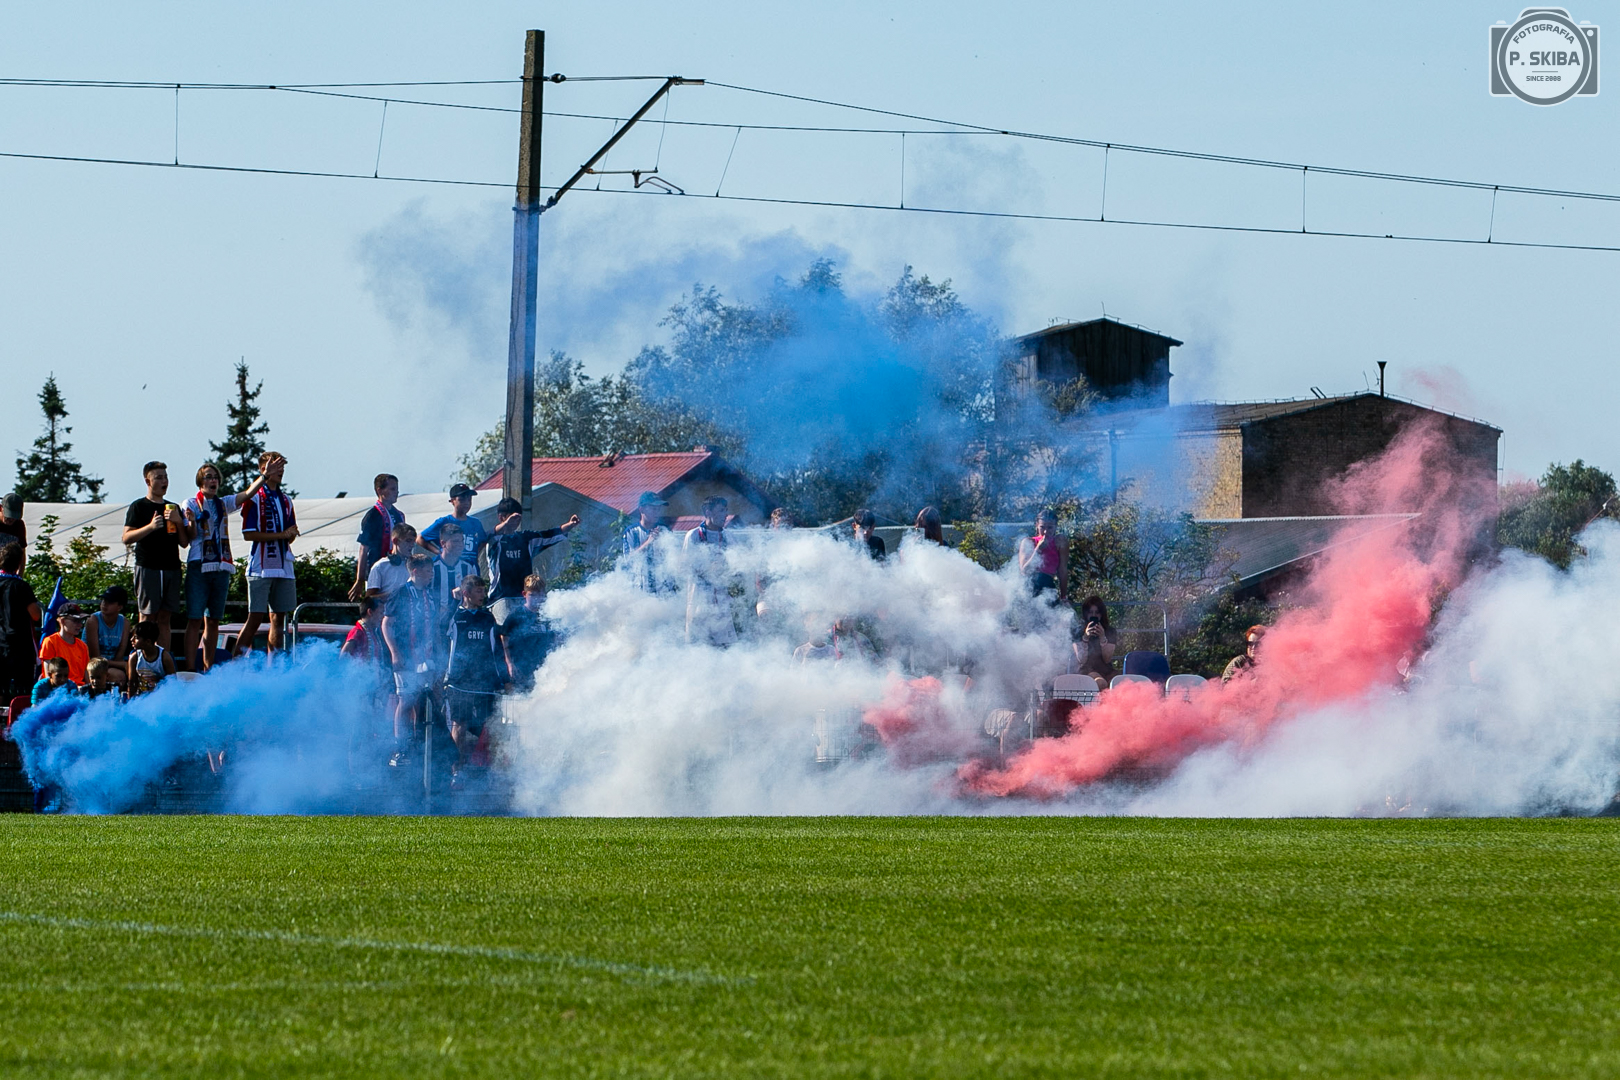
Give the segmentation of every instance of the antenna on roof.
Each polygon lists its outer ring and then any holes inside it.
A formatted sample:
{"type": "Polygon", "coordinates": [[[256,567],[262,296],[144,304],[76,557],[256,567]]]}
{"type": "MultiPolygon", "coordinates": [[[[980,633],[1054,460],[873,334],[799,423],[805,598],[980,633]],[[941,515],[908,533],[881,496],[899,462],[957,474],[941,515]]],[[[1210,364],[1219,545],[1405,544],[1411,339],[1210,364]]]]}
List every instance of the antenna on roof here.
{"type": "Polygon", "coordinates": [[[1326,399],[1327,395],[1317,386],[1310,387],[1312,395],[1319,399],[1326,399]]]}

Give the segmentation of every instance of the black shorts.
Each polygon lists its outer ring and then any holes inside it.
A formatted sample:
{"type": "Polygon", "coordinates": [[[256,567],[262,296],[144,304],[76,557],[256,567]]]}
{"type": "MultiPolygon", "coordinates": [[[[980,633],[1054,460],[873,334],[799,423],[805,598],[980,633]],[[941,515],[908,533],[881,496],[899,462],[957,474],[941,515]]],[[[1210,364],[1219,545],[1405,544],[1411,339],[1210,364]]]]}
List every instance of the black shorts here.
{"type": "Polygon", "coordinates": [[[1045,591],[1051,591],[1054,595],[1053,600],[1048,602],[1055,602],[1057,590],[1057,579],[1054,575],[1036,572],[1029,575],[1028,584],[1031,596],[1040,597],[1045,591]]]}
{"type": "Polygon", "coordinates": [[[182,573],[181,569],[161,570],[138,566],[134,570],[138,613],[143,616],[166,612],[177,613],[183,610],[182,595],[182,573]]]}
{"type": "Polygon", "coordinates": [[[446,688],[445,695],[447,725],[461,727],[475,735],[481,735],[487,722],[493,714],[497,698],[497,694],[466,691],[452,686],[446,688]]]}
{"type": "Polygon", "coordinates": [[[0,652],[0,699],[0,705],[9,706],[13,697],[29,696],[35,681],[35,659],[32,648],[32,643],[24,639],[15,650],[0,652]]]}

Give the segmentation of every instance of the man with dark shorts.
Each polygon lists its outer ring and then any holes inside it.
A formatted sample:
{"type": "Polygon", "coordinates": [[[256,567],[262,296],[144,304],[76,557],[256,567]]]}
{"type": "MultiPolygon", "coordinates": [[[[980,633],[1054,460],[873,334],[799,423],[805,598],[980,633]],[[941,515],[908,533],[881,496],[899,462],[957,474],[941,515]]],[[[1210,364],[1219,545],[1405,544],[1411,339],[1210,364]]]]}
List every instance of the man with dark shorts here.
{"type": "Polygon", "coordinates": [[[142,467],[147,489],[146,495],[129,504],[122,534],[122,543],[134,546],[137,611],[141,617],[150,619],[156,624],[159,643],[169,643],[171,616],[183,609],[181,547],[188,546],[193,538],[178,505],[164,501],[169,485],[166,463],[151,460],[142,467]]]}
{"type": "Polygon", "coordinates": [[[458,590],[461,605],[450,619],[449,654],[446,681],[446,708],[449,731],[458,751],[458,759],[452,770],[452,787],[458,786],[462,766],[466,764],[493,713],[499,692],[505,680],[495,619],[484,606],[487,587],[483,578],[468,575],[458,590]]]}
{"type": "Polygon", "coordinates": [[[23,548],[19,543],[0,544],[0,696],[7,705],[13,697],[30,694],[34,681],[35,650],[34,627],[42,622],[42,611],[30,584],[20,576],[23,563],[23,548]]]}

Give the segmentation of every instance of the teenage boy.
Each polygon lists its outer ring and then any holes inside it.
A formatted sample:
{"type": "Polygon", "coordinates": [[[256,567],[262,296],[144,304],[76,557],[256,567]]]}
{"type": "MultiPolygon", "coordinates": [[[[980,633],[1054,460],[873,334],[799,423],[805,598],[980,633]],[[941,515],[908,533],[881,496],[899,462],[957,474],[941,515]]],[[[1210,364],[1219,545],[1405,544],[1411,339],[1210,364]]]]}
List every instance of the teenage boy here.
{"type": "Polygon", "coordinates": [[[462,581],[458,592],[461,605],[450,618],[449,651],[446,684],[446,712],[450,735],[458,750],[458,759],[452,770],[452,786],[458,786],[460,771],[475,747],[493,711],[497,695],[507,680],[494,616],[483,607],[488,589],[485,580],[475,575],[470,575],[462,581]]]}
{"type": "Polygon", "coordinates": [[[41,608],[29,583],[20,576],[23,565],[23,548],[19,543],[0,544],[0,692],[7,703],[14,697],[28,694],[34,681],[35,644],[34,629],[43,619],[41,608]]]}
{"type": "Polygon", "coordinates": [[[45,637],[41,643],[39,658],[46,660],[59,657],[67,663],[69,677],[74,684],[83,685],[87,678],[87,668],[90,656],[87,644],[82,638],[85,616],[81,608],[74,604],[66,604],[58,610],[57,617],[59,628],[58,632],[45,637]]]}
{"type": "Polygon", "coordinates": [[[206,643],[202,651],[200,670],[205,672],[211,669],[230,584],[236,570],[230,546],[229,520],[240,504],[252,498],[264,483],[263,473],[240,492],[221,495],[222,473],[214,463],[204,463],[196,473],[197,494],[186,501],[180,510],[193,534],[186,564],[186,597],[187,623],[182,667],[196,669],[199,638],[206,643]]]}
{"type": "Polygon", "coordinates": [[[421,703],[431,689],[434,677],[431,667],[434,651],[435,606],[431,597],[432,559],[424,553],[416,553],[408,561],[409,580],[389,604],[382,623],[383,638],[389,653],[395,686],[396,700],[394,731],[396,750],[389,763],[392,767],[404,767],[409,761],[411,744],[418,720],[421,703]]]}
{"type": "Polygon", "coordinates": [[[42,668],[42,677],[33,685],[30,697],[30,705],[38,705],[56,692],[77,693],[78,686],[69,678],[68,662],[59,656],[45,661],[42,668]]]}
{"type": "Polygon", "coordinates": [[[474,496],[473,488],[463,483],[457,483],[450,488],[448,495],[452,508],[452,514],[444,515],[435,520],[421,535],[423,546],[436,554],[440,553],[442,528],[453,522],[460,529],[464,537],[463,551],[475,563],[480,552],[487,543],[489,536],[482,522],[469,515],[474,496]]]}
{"type": "Polygon", "coordinates": [[[532,689],[537,672],[554,646],[556,635],[542,613],[546,597],[546,582],[543,576],[534,573],[525,580],[523,605],[514,609],[499,629],[509,680],[515,689],[525,692],[532,689]]]}
{"type": "Polygon", "coordinates": [[[148,493],[130,504],[122,532],[122,542],[135,548],[135,578],[138,615],[156,622],[161,640],[168,641],[172,614],[182,609],[182,570],[180,550],[192,540],[191,532],[178,506],[164,500],[169,484],[166,463],[151,460],[142,467],[148,493]]]}
{"type": "Polygon", "coordinates": [[[669,534],[662,521],[669,504],[655,492],[645,490],[638,499],[638,522],[627,529],[623,536],[623,560],[637,585],[649,592],[658,592],[658,578],[655,546],[661,537],[669,534]]]}
{"type": "Polygon", "coordinates": [[[724,531],[729,501],[719,496],[712,496],[702,503],[703,522],[687,533],[683,541],[683,551],[690,576],[688,588],[686,628],[688,642],[723,647],[735,643],[737,636],[732,613],[726,562],[727,538],[724,531]]]}
{"type": "Polygon", "coordinates": [[[475,559],[470,559],[464,547],[464,537],[459,524],[452,520],[443,522],[439,535],[439,552],[434,561],[434,577],[432,588],[436,601],[439,605],[444,623],[443,629],[447,632],[449,619],[458,606],[456,591],[467,576],[479,576],[475,559]]]}
{"type": "Polygon", "coordinates": [[[394,526],[390,539],[390,552],[373,564],[367,576],[365,595],[371,597],[385,608],[409,580],[408,558],[414,553],[417,546],[417,534],[415,528],[403,522],[394,526]]]}
{"type": "Polygon", "coordinates": [[[522,603],[523,583],[534,570],[533,559],[541,550],[564,541],[567,533],[579,525],[580,519],[577,514],[557,528],[536,531],[522,530],[522,505],[515,499],[505,498],[496,506],[497,524],[494,537],[489,541],[489,568],[494,584],[491,594],[491,610],[498,623],[504,620],[514,608],[522,603]]]}
{"type": "Polygon", "coordinates": [[[267,651],[272,654],[283,649],[286,619],[296,606],[296,589],[294,561],[290,546],[299,534],[292,500],[281,491],[287,458],[273,451],[265,451],[259,459],[262,487],[242,505],[242,535],[251,545],[247,577],[249,612],[238,642],[238,653],[251,649],[258,629],[268,613],[270,626],[267,651]]]}
{"type": "MultiPolygon", "coordinates": [[[[350,601],[356,601],[368,592],[368,580],[371,567],[396,550],[392,541],[394,529],[405,522],[405,515],[395,507],[399,494],[398,478],[392,474],[381,473],[374,477],[374,492],[378,501],[362,515],[359,535],[355,581],[349,592],[350,601]]],[[[401,553],[408,556],[411,551],[407,550],[401,553]]]]}

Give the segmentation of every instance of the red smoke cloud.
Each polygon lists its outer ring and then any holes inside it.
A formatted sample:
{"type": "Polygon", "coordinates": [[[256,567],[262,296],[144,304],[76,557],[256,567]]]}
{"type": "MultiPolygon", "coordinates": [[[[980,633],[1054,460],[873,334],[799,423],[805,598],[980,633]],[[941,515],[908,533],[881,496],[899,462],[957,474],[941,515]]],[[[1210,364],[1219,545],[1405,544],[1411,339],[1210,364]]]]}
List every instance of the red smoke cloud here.
{"type": "Polygon", "coordinates": [[[1453,463],[1445,438],[1434,428],[1416,427],[1402,434],[1378,460],[1361,465],[1337,483],[1334,502],[1349,514],[1420,510],[1423,517],[1328,549],[1314,567],[1297,607],[1286,612],[1264,638],[1253,677],[1210,683],[1189,701],[1161,696],[1155,686],[1135,684],[1108,691],[1093,706],[1073,712],[1069,735],[1039,740],[998,768],[976,763],[965,764],[957,773],[967,792],[997,796],[1055,797],[1126,767],[1168,768],[1202,746],[1256,741],[1277,724],[1335,702],[1346,702],[1398,681],[1397,663],[1420,648],[1439,597],[1459,582],[1492,496],[1453,463]]]}

